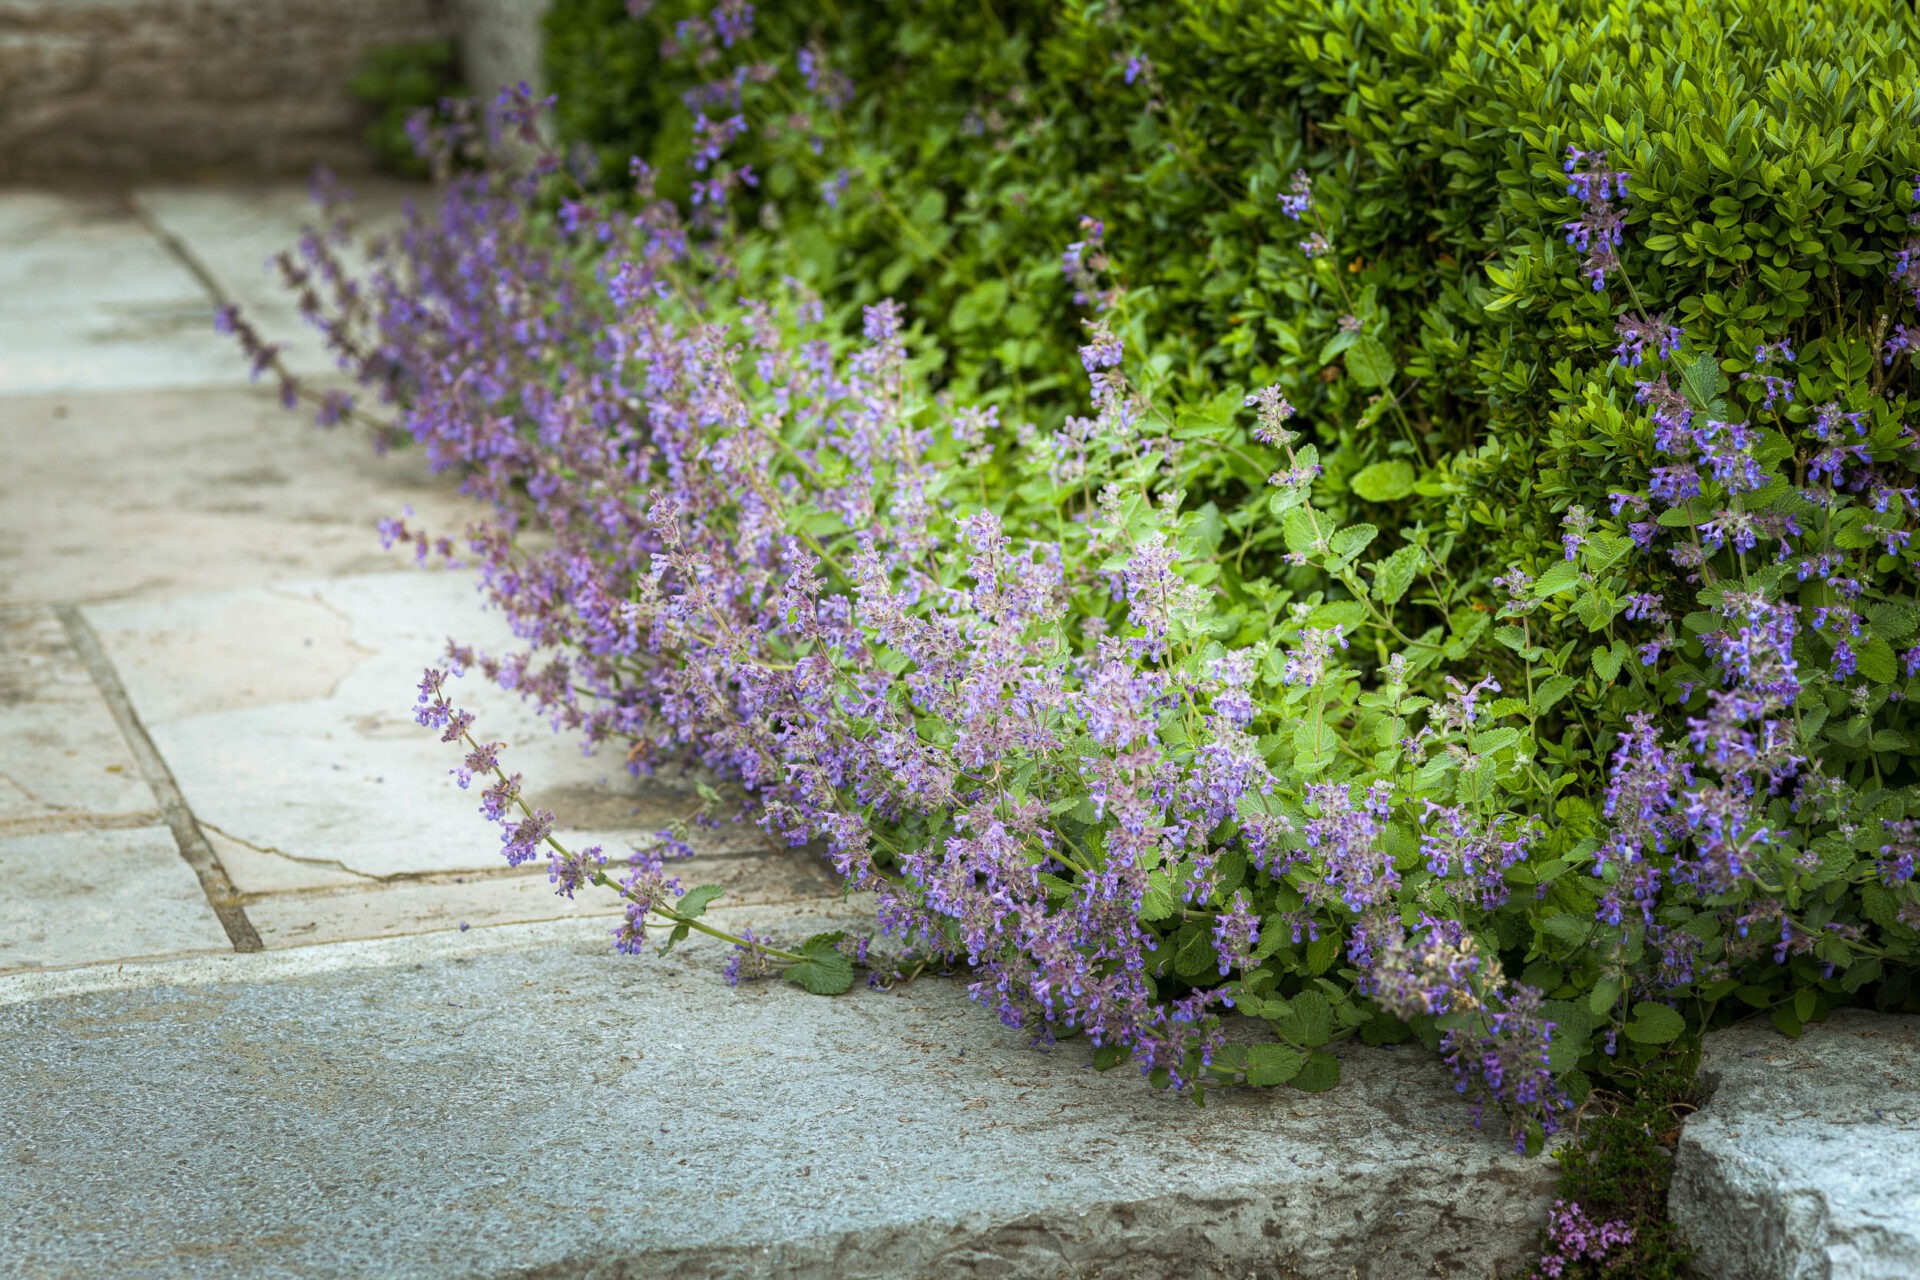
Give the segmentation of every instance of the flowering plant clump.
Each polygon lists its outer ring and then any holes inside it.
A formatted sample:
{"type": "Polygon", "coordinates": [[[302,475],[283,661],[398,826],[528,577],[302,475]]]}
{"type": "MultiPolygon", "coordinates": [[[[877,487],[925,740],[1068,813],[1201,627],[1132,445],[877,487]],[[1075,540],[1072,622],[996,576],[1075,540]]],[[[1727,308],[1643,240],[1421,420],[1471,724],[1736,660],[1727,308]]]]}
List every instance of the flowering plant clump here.
{"type": "MultiPolygon", "coordinates": [[[[537,146],[539,105],[524,92],[421,133],[445,183],[356,281],[341,271],[335,236],[311,236],[282,266],[360,384],[398,409],[397,428],[494,510],[459,540],[391,522],[388,540],[470,562],[529,650],[507,656],[451,646],[446,663],[513,687],[589,744],[620,743],[636,772],[689,764],[744,788],[750,817],[781,843],[818,850],[876,903],[881,929],[932,957],[971,967],[975,997],[1040,1040],[1084,1034],[1103,1066],[1130,1060],[1160,1085],[1333,1085],[1336,1040],[1419,1040],[1443,1057],[1460,1091],[1535,1148],[1609,1063],[1647,1060],[1735,999],[1790,1029],[1882,979],[1896,1002],[1920,951],[1907,693],[1914,675],[1910,447],[1885,332],[1756,338],[1753,360],[1697,350],[1684,325],[1626,304],[1614,328],[1620,395],[1577,408],[1606,487],[1572,494],[1546,564],[1418,522],[1387,533],[1328,498],[1322,430],[1273,386],[1177,397],[1098,218],[1084,217],[1057,268],[1085,310],[1075,410],[1032,418],[968,396],[896,301],[850,304],[813,289],[737,215],[757,198],[743,115],[701,112],[687,201],[665,200],[645,163],[619,194],[590,188],[550,151],[519,170],[453,166],[502,128],[537,146]],[[1254,1041],[1225,1034],[1229,1010],[1264,1024],[1254,1041]]],[[[787,948],[703,920],[713,888],[682,889],[671,871],[689,828],[620,864],[557,840],[434,670],[423,681],[419,717],[455,743],[514,864],[545,854],[558,892],[601,885],[627,902],[615,942],[635,951],[650,921],[731,941],[730,978],[777,972],[820,992],[850,987],[866,944],[830,934],[787,948]]],[[[1633,181],[1603,153],[1566,152],[1568,291],[1592,307],[1634,282],[1633,181]]],[[[727,4],[679,33],[716,76],[700,102],[728,105],[742,82],[718,53],[749,37],[751,8],[727,4]]],[[[1338,291],[1337,225],[1303,174],[1274,212],[1313,229],[1296,251],[1338,291]]],[[[1371,300],[1347,295],[1337,341],[1392,389],[1371,300]]],[[[1403,495],[1412,464],[1393,460],[1346,477],[1355,493],[1403,495]]],[[[276,356],[241,317],[224,316],[263,371],[276,356]]],[[[821,94],[848,92],[814,52],[807,76],[821,94]]],[[[336,394],[321,404],[326,422],[367,412],[336,394]]],[[[1365,426],[1398,411],[1386,393],[1363,411],[1365,426]]]]}

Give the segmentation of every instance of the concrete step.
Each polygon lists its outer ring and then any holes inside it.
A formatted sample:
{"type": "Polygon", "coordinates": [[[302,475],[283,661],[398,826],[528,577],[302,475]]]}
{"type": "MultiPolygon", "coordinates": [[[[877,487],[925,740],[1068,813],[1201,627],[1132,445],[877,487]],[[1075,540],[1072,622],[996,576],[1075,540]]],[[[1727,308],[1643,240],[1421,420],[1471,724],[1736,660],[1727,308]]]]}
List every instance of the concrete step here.
{"type": "MultiPolygon", "coordinates": [[[[781,983],[725,987],[717,942],[634,961],[608,953],[604,921],[560,923],[0,979],[0,1067],[14,1087],[0,1126],[0,1255],[31,1277],[761,1276],[1479,1277],[1518,1260],[1535,1241],[1551,1197],[1554,1162],[1515,1156],[1500,1135],[1475,1131],[1437,1061],[1417,1048],[1342,1047],[1343,1083],[1332,1092],[1214,1091],[1205,1105],[1150,1089],[1130,1068],[1097,1074],[1083,1041],[1042,1052],[969,1001],[959,981],[938,978],[826,1000],[781,983]]],[[[715,909],[714,918],[792,937],[861,915],[839,905],[715,909]]]]}

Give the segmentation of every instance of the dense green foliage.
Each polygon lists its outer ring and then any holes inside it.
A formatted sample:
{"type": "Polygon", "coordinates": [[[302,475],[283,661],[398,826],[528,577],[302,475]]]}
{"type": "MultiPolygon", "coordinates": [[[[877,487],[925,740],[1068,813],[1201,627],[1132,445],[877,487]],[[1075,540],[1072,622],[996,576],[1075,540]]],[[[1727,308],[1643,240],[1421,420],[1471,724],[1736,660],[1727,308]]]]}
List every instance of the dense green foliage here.
{"type": "Polygon", "coordinates": [[[367,52],[360,69],[349,82],[349,92],[374,113],[365,130],[365,140],[378,168],[403,177],[426,178],[427,166],[417,153],[415,143],[409,132],[409,122],[421,112],[433,113],[445,99],[456,96],[463,90],[455,45],[450,39],[373,47],[367,52]]]}
{"type": "MultiPolygon", "coordinates": [[[[1124,290],[1115,321],[1131,349],[1155,353],[1149,382],[1185,437],[1218,440],[1184,468],[1189,493],[1214,500],[1232,560],[1216,579],[1231,607],[1214,633],[1228,642],[1292,638],[1280,605],[1330,583],[1312,624],[1340,623],[1377,661],[1413,637],[1418,664],[1493,672],[1529,722],[1506,786],[1553,816],[1552,849],[1569,856],[1598,837],[1603,766],[1628,713],[1687,704],[1717,589],[1693,603],[1672,664],[1643,670],[1622,606],[1671,572],[1626,553],[1625,518],[1605,520],[1577,563],[1563,562],[1559,526],[1570,508],[1604,514],[1610,492],[1638,489],[1655,459],[1630,372],[1609,357],[1618,315],[1667,316],[1686,330],[1687,393],[1702,413],[1755,413],[1765,383],[1743,379],[1760,344],[1788,340],[1799,353],[1799,400],[1781,410],[1763,461],[1806,474],[1785,443],[1825,400],[1869,413],[1875,444],[1893,447],[1908,410],[1909,357],[1885,343],[1908,303],[1887,282],[1920,165],[1914,18],[1892,0],[1779,7],[1752,0],[1597,0],[1547,5],[1505,0],[1179,0],[1145,5],[921,6],[910,19],[864,6],[761,6],[760,73],[742,77],[765,271],[801,277],[840,303],[898,295],[944,354],[949,383],[1002,401],[1017,419],[1071,404],[1076,311],[1058,257],[1083,214],[1101,218],[1124,290]],[[1360,581],[1358,551],[1306,568],[1278,563],[1303,547],[1236,408],[1246,387],[1282,386],[1325,471],[1313,498],[1336,523],[1361,522],[1389,592],[1360,581]],[[1633,174],[1618,278],[1591,289],[1561,227],[1581,213],[1561,169],[1571,145],[1633,174]],[[1492,577],[1516,565],[1538,580],[1536,614],[1501,625],[1492,577]],[[803,45],[853,81],[851,101],[830,109],[790,56],[803,45]],[[1297,168],[1313,178],[1313,213],[1297,223],[1275,206],[1297,168]],[[1309,257],[1299,243],[1318,228],[1333,251],[1309,257]]],[[[615,0],[562,0],[551,15],[551,70],[564,130],[608,159],[638,151],[671,173],[692,132],[683,93],[711,79],[713,59],[660,59],[659,43],[691,4],[663,5],[635,23],[615,0]]],[[[1834,679],[1805,694],[1809,746],[1855,785],[1910,790],[1912,729],[1892,648],[1913,631],[1910,572],[1868,593],[1876,621],[1859,669],[1887,691],[1862,700],[1834,679]]],[[[1789,1028],[1873,978],[1879,965],[1819,982],[1811,959],[1738,991],[1789,1028]]],[[[1553,946],[1531,948],[1531,978],[1573,995],[1597,981],[1581,894],[1568,890],[1553,946]]],[[[1870,882],[1856,908],[1890,928],[1896,898],[1870,882]]],[[[1828,531],[1842,548],[1868,546],[1863,507],[1828,531]]],[[[1881,839],[1876,822],[1856,840],[1864,856],[1881,839]]],[[[1901,974],[1882,998],[1913,999],[1901,974]]]]}

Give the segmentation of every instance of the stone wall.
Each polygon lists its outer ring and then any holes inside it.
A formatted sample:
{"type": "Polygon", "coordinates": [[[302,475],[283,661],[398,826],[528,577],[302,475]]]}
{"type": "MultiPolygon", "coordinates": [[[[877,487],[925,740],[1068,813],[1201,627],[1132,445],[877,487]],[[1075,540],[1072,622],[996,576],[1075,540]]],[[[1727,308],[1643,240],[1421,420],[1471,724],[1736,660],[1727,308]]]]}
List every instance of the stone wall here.
{"type": "Polygon", "coordinates": [[[454,32],[454,6],[447,0],[0,0],[0,181],[193,176],[200,173],[300,174],[320,162],[345,170],[365,167],[360,138],[367,117],[346,86],[371,46],[446,37],[454,32]]]}

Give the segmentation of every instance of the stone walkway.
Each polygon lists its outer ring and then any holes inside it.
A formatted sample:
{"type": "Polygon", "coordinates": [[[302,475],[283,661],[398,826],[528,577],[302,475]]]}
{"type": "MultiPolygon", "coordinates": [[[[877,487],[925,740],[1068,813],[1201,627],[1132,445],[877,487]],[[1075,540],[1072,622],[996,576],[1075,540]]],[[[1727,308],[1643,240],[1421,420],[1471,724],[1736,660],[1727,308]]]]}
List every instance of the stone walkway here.
{"type": "MultiPolygon", "coordinates": [[[[351,431],[321,432],[282,412],[208,323],[216,299],[241,300],[305,373],[325,373],[319,351],[266,281],[263,260],[298,233],[301,193],[227,188],[79,195],[0,191],[0,1075],[0,1274],[8,1277],[727,1276],[1483,1277],[1518,1264],[1544,1225],[1554,1168],[1471,1129],[1437,1062],[1417,1051],[1344,1046],[1340,1089],[1214,1093],[1203,1112],[1122,1072],[1098,1075],[1078,1043],[1043,1054],[937,979],[825,1001],[781,985],[726,989],[713,943],[635,961],[609,953],[607,899],[559,900],[539,869],[507,870],[491,831],[448,775],[452,752],[410,719],[414,682],[450,636],[485,646],[508,640],[461,574],[424,571],[378,548],[374,522],[411,505],[426,525],[457,533],[472,509],[408,454],[378,458],[351,431]]],[[[1823,1210],[1838,1227],[1810,1233],[1735,1164],[1741,1073],[1732,1066],[1718,1127],[1687,1148],[1700,1221],[1719,1213],[1715,1195],[1771,1216],[1764,1275],[1907,1275],[1807,1259],[1901,1255],[1914,1190],[1912,1089],[1862,1115],[1845,1140],[1880,1144],[1895,1187],[1823,1210]]],[[[673,782],[642,784],[547,732],[508,697],[469,680],[460,692],[574,838],[615,848],[642,839],[689,804],[673,782]]],[[[714,918],[787,937],[863,919],[813,860],[731,829],[709,834],[684,876],[728,887],[714,918]]],[[[1716,1276],[1759,1275],[1725,1242],[1716,1276]]],[[[1854,1037],[1823,1053],[1885,1053],[1854,1037]]]]}
{"type": "MultiPolygon", "coordinates": [[[[280,410],[270,389],[248,385],[239,353],[209,325],[216,297],[238,299],[272,337],[292,339],[290,362],[302,373],[326,374],[325,357],[262,269],[269,255],[296,237],[306,200],[297,188],[254,191],[176,189],[82,197],[20,192],[0,200],[0,679],[0,973],[222,950],[247,951],[609,911],[606,898],[573,906],[552,894],[542,871],[506,869],[490,831],[448,776],[453,752],[411,721],[411,687],[449,635],[500,648],[510,639],[461,574],[427,573],[379,547],[373,523],[411,505],[428,525],[457,533],[472,510],[414,457],[377,458],[353,430],[322,432],[280,410]]],[[[668,783],[642,785],[552,735],[505,697],[470,680],[462,689],[546,802],[587,842],[632,843],[689,808],[688,794],[668,783]]],[[[728,885],[732,902],[781,902],[833,892],[812,863],[769,854],[752,832],[728,831],[704,845],[702,876],[728,885]]]]}

